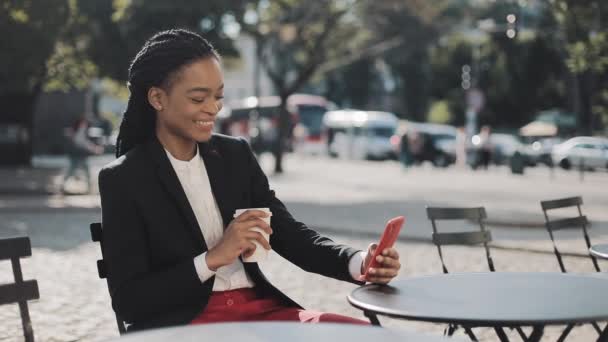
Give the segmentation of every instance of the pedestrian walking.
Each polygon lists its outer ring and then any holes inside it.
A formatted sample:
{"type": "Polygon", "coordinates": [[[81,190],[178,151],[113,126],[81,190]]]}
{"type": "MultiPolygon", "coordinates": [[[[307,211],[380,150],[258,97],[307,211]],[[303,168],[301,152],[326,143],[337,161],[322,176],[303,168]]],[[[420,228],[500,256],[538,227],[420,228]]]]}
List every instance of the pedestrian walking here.
{"type": "Polygon", "coordinates": [[[493,146],[490,139],[491,134],[491,130],[490,126],[484,125],[481,129],[479,136],[480,139],[479,144],[478,152],[479,156],[479,162],[483,169],[487,170],[490,162],[492,158],[492,152],[493,146]]]}
{"type": "Polygon", "coordinates": [[[92,188],[92,182],[90,168],[88,161],[88,157],[91,155],[97,155],[103,153],[103,147],[95,144],[88,138],[87,132],[90,125],[88,120],[84,117],[79,117],[67,131],[68,144],[67,153],[69,164],[68,168],[64,175],[61,189],[63,193],[66,193],[66,184],[71,178],[76,176],[80,170],[84,175],[84,181],[86,184],[86,193],[90,193],[92,188]]]}

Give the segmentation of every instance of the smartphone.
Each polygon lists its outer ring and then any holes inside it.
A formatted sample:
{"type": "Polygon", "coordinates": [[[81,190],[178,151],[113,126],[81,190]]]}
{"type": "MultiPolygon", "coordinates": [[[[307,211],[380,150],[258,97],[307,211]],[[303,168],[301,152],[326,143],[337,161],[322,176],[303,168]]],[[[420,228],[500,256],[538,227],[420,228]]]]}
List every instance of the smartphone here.
{"type": "Polygon", "coordinates": [[[370,263],[363,273],[363,276],[366,277],[368,272],[370,268],[376,268],[379,266],[376,257],[381,254],[384,249],[392,247],[396,241],[396,240],[405,220],[405,216],[399,216],[389,220],[386,225],[385,229],[375,250],[370,263]]]}

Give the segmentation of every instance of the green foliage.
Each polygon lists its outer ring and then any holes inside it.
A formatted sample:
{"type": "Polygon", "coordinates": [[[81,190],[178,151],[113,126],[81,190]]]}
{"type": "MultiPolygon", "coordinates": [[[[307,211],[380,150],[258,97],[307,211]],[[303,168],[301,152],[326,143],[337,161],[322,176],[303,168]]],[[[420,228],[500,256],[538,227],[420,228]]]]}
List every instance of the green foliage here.
{"type": "Polygon", "coordinates": [[[249,11],[254,20],[242,21],[243,30],[254,37],[258,44],[258,55],[263,66],[279,93],[285,97],[295,92],[311,79],[318,70],[332,70],[331,64],[339,59],[344,58],[361,47],[365,38],[359,22],[353,17],[355,1],[349,0],[327,0],[311,2],[288,0],[280,1],[262,2],[250,6],[249,11]]]}
{"type": "Polygon", "coordinates": [[[590,35],[589,39],[576,42],[568,46],[568,51],[569,57],[567,65],[574,73],[582,73],[589,70],[598,73],[602,73],[608,70],[608,34],[605,32],[601,32],[590,35]]]}
{"type": "Polygon", "coordinates": [[[84,89],[88,87],[97,74],[97,66],[89,59],[80,52],[73,45],[69,45],[64,42],[57,42],[54,53],[47,62],[47,81],[44,87],[44,91],[62,91],[66,92],[72,89],[84,89]]]}
{"type": "Polygon", "coordinates": [[[167,1],[163,0],[73,0],[78,2],[79,14],[83,19],[77,31],[81,33],[86,45],[87,54],[98,68],[100,76],[125,81],[127,76],[127,70],[130,62],[142,45],[144,41],[160,30],[172,28],[186,28],[200,33],[214,45],[222,55],[231,56],[237,56],[237,52],[232,44],[232,39],[225,30],[225,23],[237,17],[242,17],[247,1],[243,0],[216,1],[178,0],[167,1]]]}
{"type": "Polygon", "coordinates": [[[427,121],[429,122],[441,124],[447,124],[452,122],[452,114],[450,111],[448,102],[445,100],[441,100],[439,101],[435,101],[431,106],[427,117],[427,121]]]}
{"type": "Polygon", "coordinates": [[[577,96],[573,109],[578,115],[578,131],[582,134],[591,134],[593,130],[601,126],[603,117],[608,110],[608,103],[603,94],[604,90],[608,87],[608,77],[606,72],[608,68],[608,37],[603,26],[608,18],[608,2],[598,0],[551,0],[551,10],[555,19],[562,44],[565,48],[564,55],[568,68],[573,74],[571,85],[572,92],[577,96]]]}
{"type": "Polygon", "coordinates": [[[362,13],[363,19],[366,24],[375,35],[375,40],[380,41],[396,37],[400,38],[401,44],[383,54],[384,58],[398,78],[398,85],[396,90],[401,96],[406,117],[416,120],[423,120],[426,114],[431,87],[431,70],[428,63],[430,47],[438,40],[440,30],[450,23],[449,17],[445,15],[446,11],[453,10],[449,5],[449,1],[399,0],[387,0],[380,2],[367,2],[362,13]]]}
{"type": "Polygon", "coordinates": [[[2,35],[0,42],[0,63],[2,67],[0,71],[0,96],[13,93],[29,94],[38,92],[46,76],[46,63],[54,50],[57,37],[68,20],[69,10],[67,0],[47,0],[42,7],[38,1],[14,0],[1,0],[0,5],[0,31],[2,35]]]}

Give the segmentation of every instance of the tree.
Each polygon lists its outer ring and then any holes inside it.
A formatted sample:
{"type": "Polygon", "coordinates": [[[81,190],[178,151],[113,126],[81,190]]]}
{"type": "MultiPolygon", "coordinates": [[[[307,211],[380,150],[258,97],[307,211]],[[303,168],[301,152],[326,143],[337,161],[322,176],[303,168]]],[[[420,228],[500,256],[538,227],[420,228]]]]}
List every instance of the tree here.
{"type": "Polygon", "coordinates": [[[2,111],[0,118],[0,123],[14,125],[19,128],[20,143],[17,149],[12,148],[2,152],[0,163],[19,164],[29,164],[32,153],[32,139],[33,113],[36,99],[42,90],[47,72],[46,62],[53,52],[56,41],[69,16],[68,0],[48,0],[43,7],[38,3],[33,1],[1,0],[0,5],[0,31],[3,35],[0,39],[0,63],[2,67],[0,71],[0,107],[2,111]]]}
{"type": "Polygon", "coordinates": [[[448,30],[450,26],[448,19],[452,16],[446,15],[453,7],[448,7],[449,1],[399,0],[388,0],[380,2],[368,2],[361,13],[364,21],[375,34],[375,40],[380,41],[396,37],[400,38],[401,44],[387,51],[383,56],[399,79],[397,90],[401,92],[405,110],[405,117],[417,120],[424,120],[428,106],[431,83],[431,72],[428,61],[430,49],[439,37],[440,31],[448,30]]]}
{"type": "Polygon", "coordinates": [[[283,173],[282,159],[290,127],[290,122],[286,99],[304,85],[322,66],[337,58],[343,58],[350,51],[356,50],[360,42],[358,24],[352,10],[358,3],[352,0],[323,0],[311,2],[292,0],[280,0],[282,1],[261,2],[251,7],[249,13],[241,20],[242,29],[256,40],[258,58],[281,98],[281,111],[279,121],[279,138],[273,149],[275,160],[275,173],[283,173]]]}
{"type": "Polygon", "coordinates": [[[238,54],[233,45],[230,37],[225,31],[227,22],[236,21],[236,17],[242,17],[248,0],[218,0],[214,1],[182,0],[167,1],[163,0],[94,0],[78,0],[79,13],[84,17],[76,31],[81,34],[81,40],[87,43],[87,53],[98,68],[101,76],[123,81],[127,79],[127,70],[130,62],[145,41],[158,31],[173,28],[186,28],[199,33],[209,40],[222,55],[234,56],[238,54]]]}
{"type": "Polygon", "coordinates": [[[486,102],[479,119],[480,123],[505,128],[513,129],[527,122],[539,111],[566,105],[564,73],[565,65],[560,56],[560,52],[551,35],[545,34],[550,31],[551,24],[544,12],[533,9],[520,9],[516,3],[498,2],[468,10],[469,22],[465,28],[444,34],[437,44],[431,50],[432,87],[431,94],[436,100],[447,99],[451,110],[454,115],[452,124],[464,125],[465,99],[465,91],[462,86],[463,66],[470,68],[471,83],[485,93],[486,102]],[[520,21],[526,21],[528,27],[518,27],[519,32],[513,39],[507,36],[506,16],[516,12],[520,21]],[[484,32],[477,24],[480,20],[492,22],[494,27],[484,32]]]}
{"type": "Polygon", "coordinates": [[[557,37],[566,45],[563,55],[569,69],[574,74],[574,81],[571,88],[574,95],[574,110],[578,116],[577,125],[580,134],[592,134],[593,130],[600,125],[596,117],[608,111],[608,100],[604,90],[608,84],[606,73],[608,66],[607,54],[608,50],[608,36],[602,29],[601,24],[608,19],[608,5],[606,1],[596,0],[551,0],[548,5],[554,16],[557,26],[557,37]]]}

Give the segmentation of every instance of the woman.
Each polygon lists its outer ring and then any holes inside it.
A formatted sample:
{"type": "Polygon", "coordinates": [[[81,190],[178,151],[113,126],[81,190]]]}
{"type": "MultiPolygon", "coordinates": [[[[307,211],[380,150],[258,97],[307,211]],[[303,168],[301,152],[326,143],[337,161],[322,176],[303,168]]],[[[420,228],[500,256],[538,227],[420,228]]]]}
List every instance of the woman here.
{"type": "Polygon", "coordinates": [[[103,251],[107,266],[109,287],[114,309],[134,330],[180,324],[254,320],[326,321],[352,323],[364,323],[353,318],[305,310],[269,283],[256,263],[243,263],[241,258],[252,254],[255,249],[254,241],[276,252],[304,270],[351,282],[367,281],[384,284],[396,276],[400,267],[398,253],[388,248],[379,259],[382,265],[365,279],[361,279],[361,269],[370,261],[373,244],[366,253],[332,242],[294,219],[269,187],[267,180],[245,140],[211,133],[216,116],[222,106],[223,80],[219,56],[210,44],[197,34],[183,30],[169,30],[157,34],[147,41],[132,62],[129,72],[130,99],[122,121],[117,142],[117,159],[102,170],[99,176],[104,238],[103,251]],[[269,208],[272,213],[270,226],[263,221],[264,211],[250,210],[233,220],[234,211],[241,208],[269,208]],[[259,227],[271,234],[269,242],[251,227],[259,227]]]}

